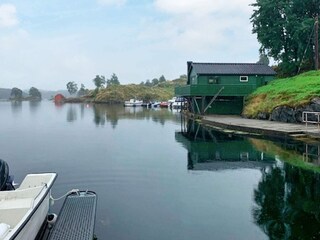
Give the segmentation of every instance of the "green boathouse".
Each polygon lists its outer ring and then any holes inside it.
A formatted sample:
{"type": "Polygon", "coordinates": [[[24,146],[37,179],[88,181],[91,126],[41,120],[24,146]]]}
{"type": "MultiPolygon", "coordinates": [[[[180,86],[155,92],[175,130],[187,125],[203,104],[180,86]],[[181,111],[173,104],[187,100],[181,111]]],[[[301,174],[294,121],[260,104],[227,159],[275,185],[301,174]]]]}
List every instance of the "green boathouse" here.
{"type": "Polygon", "coordinates": [[[184,97],[188,103],[188,109],[191,113],[203,115],[208,114],[232,114],[237,115],[241,114],[243,108],[244,98],[246,96],[252,92],[257,88],[264,85],[273,80],[276,73],[272,68],[264,64],[246,63],[203,63],[187,62],[187,85],[178,87],[175,88],[175,95],[179,97],[184,97]]]}

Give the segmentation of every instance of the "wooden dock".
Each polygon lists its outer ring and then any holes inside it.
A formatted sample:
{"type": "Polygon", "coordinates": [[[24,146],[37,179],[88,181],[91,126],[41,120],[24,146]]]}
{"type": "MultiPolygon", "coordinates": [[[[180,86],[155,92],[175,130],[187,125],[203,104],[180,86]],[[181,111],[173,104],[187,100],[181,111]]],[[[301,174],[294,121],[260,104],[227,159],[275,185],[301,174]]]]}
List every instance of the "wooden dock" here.
{"type": "Polygon", "coordinates": [[[78,194],[74,193],[67,196],[58,217],[57,221],[54,226],[49,235],[48,240],[90,240],[94,239],[94,227],[96,210],[96,206],[97,198],[95,193],[90,191],[80,191],[78,194]]]}
{"type": "Polygon", "coordinates": [[[208,125],[233,131],[246,132],[246,133],[264,135],[271,137],[284,138],[308,138],[306,137],[320,138],[320,131],[316,125],[308,125],[308,127],[304,124],[299,124],[287,123],[271,121],[263,120],[249,119],[243,118],[239,116],[229,115],[209,115],[202,117],[201,122],[208,125]]]}

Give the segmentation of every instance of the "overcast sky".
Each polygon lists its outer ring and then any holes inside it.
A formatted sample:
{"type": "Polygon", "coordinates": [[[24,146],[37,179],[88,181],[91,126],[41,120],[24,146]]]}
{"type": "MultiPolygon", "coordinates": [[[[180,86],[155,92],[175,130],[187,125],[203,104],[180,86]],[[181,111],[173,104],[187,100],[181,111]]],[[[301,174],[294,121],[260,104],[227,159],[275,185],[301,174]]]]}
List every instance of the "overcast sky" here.
{"type": "Polygon", "coordinates": [[[116,0],[0,0],[0,88],[8,88],[17,87],[23,89],[28,89],[32,86],[42,89],[49,90],[66,89],[66,82],[73,81],[79,85],[83,83],[87,88],[94,88],[92,80],[96,75],[104,75],[107,79],[115,72],[122,84],[137,83],[163,75],[170,80],[186,73],[186,62],[190,60],[196,62],[257,62],[259,45],[255,36],[251,32],[250,17],[253,9],[248,5],[255,0],[116,0]]]}

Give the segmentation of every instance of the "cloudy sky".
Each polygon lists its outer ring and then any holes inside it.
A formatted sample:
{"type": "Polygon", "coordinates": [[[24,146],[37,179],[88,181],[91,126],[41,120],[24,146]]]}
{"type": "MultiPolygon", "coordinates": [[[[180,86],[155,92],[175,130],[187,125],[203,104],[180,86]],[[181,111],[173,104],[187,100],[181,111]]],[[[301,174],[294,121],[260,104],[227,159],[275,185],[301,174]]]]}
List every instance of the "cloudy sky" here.
{"type": "Polygon", "coordinates": [[[173,79],[186,73],[186,62],[190,60],[197,62],[256,62],[259,55],[258,51],[259,47],[256,36],[251,34],[252,27],[249,19],[252,13],[252,8],[248,5],[255,0],[102,0],[0,0],[0,88],[8,88],[17,87],[23,89],[28,89],[32,86],[48,90],[66,89],[66,83],[72,81],[90,88],[94,87],[92,80],[97,74],[109,77],[115,72],[122,84],[137,83],[163,75],[168,79],[173,79]]]}

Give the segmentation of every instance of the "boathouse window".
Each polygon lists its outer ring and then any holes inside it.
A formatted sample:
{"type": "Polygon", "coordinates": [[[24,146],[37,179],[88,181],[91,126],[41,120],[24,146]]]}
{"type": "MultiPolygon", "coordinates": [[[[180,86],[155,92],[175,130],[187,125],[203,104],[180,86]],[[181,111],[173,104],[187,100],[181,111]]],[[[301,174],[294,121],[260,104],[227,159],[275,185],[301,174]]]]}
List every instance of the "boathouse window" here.
{"type": "Polygon", "coordinates": [[[212,77],[208,79],[208,83],[211,84],[218,84],[219,82],[219,78],[217,77],[212,77]]]}
{"type": "Polygon", "coordinates": [[[240,76],[240,82],[248,82],[248,76],[240,76]]]}

